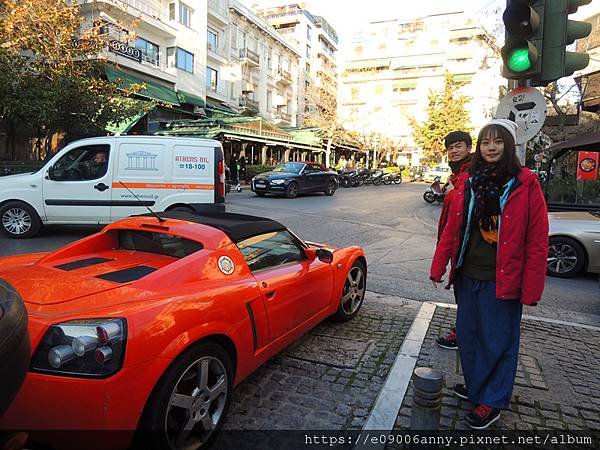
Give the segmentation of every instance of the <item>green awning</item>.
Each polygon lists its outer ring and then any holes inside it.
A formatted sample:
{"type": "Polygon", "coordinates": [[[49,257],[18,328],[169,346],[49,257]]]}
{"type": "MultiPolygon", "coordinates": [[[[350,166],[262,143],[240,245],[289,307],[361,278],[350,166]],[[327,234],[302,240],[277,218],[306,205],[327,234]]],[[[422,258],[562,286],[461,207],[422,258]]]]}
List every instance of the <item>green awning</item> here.
{"type": "Polygon", "coordinates": [[[226,115],[231,116],[237,115],[237,112],[227,106],[212,102],[208,101],[206,103],[206,108],[211,111],[226,115]]]}
{"type": "Polygon", "coordinates": [[[117,69],[112,66],[107,65],[105,68],[106,75],[109,81],[117,83],[120,89],[126,89],[135,84],[144,84],[145,88],[138,91],[135,95],[157,100],[175,105],[179,105],[179,100],[176,92],[170,88],[144,78],[135,76],[117,69]]]}
{"type": "Polygon", "coordinates": [[[417,84],[417,80],[415,79],[405,79],[407,80],[402,80],[394,81],[393,83],[393,87],[396,88],[404,89],[408,88],[409,89],[416,88],[417,84]]]}
{"type": "Polygon", "coordinates": [[[143,117],[148,113],[145,112],[141,112],[137,114],[124,120],[119,123],[112,123],[106,126],[106,131],[107,131],[113,134],[124,134],[130,131],[139,121],[143,117]]]}
{"type": "Polygon", "coordinates": [[[177,91],[177,95],[180,102],[190,104],[195,106],[204,107],[205,105],[205,101],[200,97],[193,94],[188,93],[184,91],[177,91]]]}
{"type": "Polygon", "coordinates": [[[453,80],[456,82],[470,82],[472,81],[473,75],[469,74],[464,74],[466,75],[455,75],[453,76],[453,80]]]}

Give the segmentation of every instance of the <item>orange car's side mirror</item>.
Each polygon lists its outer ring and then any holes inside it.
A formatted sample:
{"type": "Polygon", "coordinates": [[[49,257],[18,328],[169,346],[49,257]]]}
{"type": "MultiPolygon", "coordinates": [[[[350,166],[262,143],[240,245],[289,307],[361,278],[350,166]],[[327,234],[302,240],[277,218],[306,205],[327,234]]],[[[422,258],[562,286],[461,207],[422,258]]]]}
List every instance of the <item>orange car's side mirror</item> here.
{"type": "Polygon", "coordinates": [[[321,248],[316,250],[316,257],[321,261],[328,264],[332,262],[333,260],[333,254],[331,251],[324,249],[321,248]]]}

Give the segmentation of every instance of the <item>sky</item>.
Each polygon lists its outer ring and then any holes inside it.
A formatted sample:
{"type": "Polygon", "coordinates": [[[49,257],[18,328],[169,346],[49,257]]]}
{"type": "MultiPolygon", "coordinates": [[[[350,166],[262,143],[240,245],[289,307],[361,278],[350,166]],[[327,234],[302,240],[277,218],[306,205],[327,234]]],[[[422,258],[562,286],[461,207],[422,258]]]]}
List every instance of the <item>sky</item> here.
{"type": "MultiPolygon", "coordinates": [[[[340,47],[340,54],[344,54],[355,31],[360,29],[369,22],[382,20],[399,19],[409,19],[441,11],[456,10],[462,10],[476,14],[483,8],[491,8],[495,5],[504,6],[506,0],[304,0],[305,8],[313,14],[322,16],[331,24],[338,34],[340,47]]],[[[261,7],[282,5],[303,2],[287,0],[239,0],[251,9],[254,4],[261,7]]]]}

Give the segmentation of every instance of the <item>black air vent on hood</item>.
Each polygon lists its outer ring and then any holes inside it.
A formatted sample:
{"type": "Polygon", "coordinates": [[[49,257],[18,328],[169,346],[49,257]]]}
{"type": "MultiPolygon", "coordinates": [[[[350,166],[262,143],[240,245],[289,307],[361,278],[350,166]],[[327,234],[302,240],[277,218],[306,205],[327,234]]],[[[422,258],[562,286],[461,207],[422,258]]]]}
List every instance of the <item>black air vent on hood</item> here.
{"type": "Polygon", "coordinates": [[[117,271],[111,272],[96,276],[98,278],[106,280],[120,283],[124,283],[136,280],[145,276],[158,269],[152,267],[146,266],[138,266],[130,268],[117,271]]]}
{"type": "Polygon", "coordinates": [[[62,270],[69,271],[81,268],[99,264],[109,261],[112,261],[112,259],[97,257],[93,257],[95,258],[90,258],[74,261],[56,266],[55,267],[62,270]]]}

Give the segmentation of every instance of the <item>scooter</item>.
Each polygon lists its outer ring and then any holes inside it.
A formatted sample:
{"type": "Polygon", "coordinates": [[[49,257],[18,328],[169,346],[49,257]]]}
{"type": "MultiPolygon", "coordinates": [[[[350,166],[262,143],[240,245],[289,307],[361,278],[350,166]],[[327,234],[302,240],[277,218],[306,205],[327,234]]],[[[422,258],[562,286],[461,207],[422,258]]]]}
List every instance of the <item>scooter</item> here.
{"type": "Polygon", "coordinates": [[[434,178],[434,182],[426,190],[423,195],[423,199],[428,203],[432,204],[436,202],[440,203],[444,201],[445,195],[445,190],[441,184],[441,177],[438,176],[434,178]]]}
{"type": "Polygon", "coordinates": [[[383,179],[382,180],[384,184],[388,185],[394,183],[399,185],[402,181],[402,177],[401,172],[397,171],[399,172],[390,172],[383,175],[383,179]]]}

